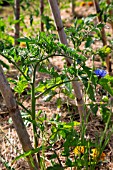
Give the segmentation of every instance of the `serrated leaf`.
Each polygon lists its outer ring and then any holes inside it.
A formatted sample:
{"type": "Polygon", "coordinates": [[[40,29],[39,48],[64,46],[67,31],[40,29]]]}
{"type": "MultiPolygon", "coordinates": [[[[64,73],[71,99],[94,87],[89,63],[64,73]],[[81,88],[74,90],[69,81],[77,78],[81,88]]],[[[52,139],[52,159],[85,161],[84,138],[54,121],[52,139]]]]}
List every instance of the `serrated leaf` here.
{"type": "Polygon", "coordinates": [[[44,84],[42,83],[44,82],[40,83],[35,89],[35,92],[42,92],[46,89],[46,85],[44,84]]]}
{"type": "Polygon", "coordinates": [[[24,91],[27,86],[28,88],[28,82],[26,81],[18,81],[16,86],[14,88],[15,91],[20,94],[24,91]]]}

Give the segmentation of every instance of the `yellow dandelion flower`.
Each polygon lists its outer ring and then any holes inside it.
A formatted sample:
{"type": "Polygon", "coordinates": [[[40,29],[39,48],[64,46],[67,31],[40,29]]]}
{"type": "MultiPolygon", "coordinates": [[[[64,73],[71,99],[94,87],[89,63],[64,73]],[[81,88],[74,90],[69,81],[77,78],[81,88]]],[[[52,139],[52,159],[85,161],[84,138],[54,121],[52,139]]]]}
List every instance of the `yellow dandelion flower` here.
{"type": "Polygon", "coordinates": [[[83,146],[76,146],[73,151],[75,155],[84,154],[85,150],[85,147],[83,146]]]}

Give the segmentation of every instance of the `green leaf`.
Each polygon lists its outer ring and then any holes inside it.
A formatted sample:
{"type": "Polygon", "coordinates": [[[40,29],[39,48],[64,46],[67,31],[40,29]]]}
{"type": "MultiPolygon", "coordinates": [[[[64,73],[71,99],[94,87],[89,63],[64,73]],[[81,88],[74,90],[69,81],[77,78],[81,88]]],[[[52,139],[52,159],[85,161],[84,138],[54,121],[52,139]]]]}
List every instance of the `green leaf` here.
{"type": "Polygon", "coordinates": [[[94,89],[91,84],[87,87],[87,93],[89,97],[92,101],[95,101],[94,90],[94,89]]]}
{"type": "MultiPolygon", "coordinates": [[[[80,122],[74,121],[73,122],[65,123],[64,123],[63,127],[67,129],[68,128],[73,128],[75,126],[79,126],[80,124],[80,122]]],[[[62,121],[62,123],[63,123],[63,122],[62,121]]]]}
{"type": "Polygon", "coordinates": [[[104,26],[104,24],[100,23],[98,25],[97,23],[97,28],[103,28],[104,26]]]}
{"type": "Polygon", "coordinates": [[[63,170],[65,169],[58,164],[53,165],[55,166],[51,166],[46,169],[48,170],[63,170]]]}
{"type": "Polygon", "coordinates": [[[33,22],[33,16],[34,15],[30,14],[30,19],[29,17],[30,22],[30,26],[32,26],[33,22]]]}
{"type": "Polygon", "coordinates": [[[66,163],[66,164],[68,167],[72,167],[72,163],[71,159],[67,158],[66,163]]]}
{"type": "Polygon", "coordinates": [[[26,37],[24,38],[18,38],[18,42],[34,42],[35,44],[35,41],[26,37]]]}
{"type": "Polygon", "coordinates": [[[100,110],[101,115],[102,113],[102,118],[105,123],[106,123],[110,114],[110,110],[104,105],[101,105],[100,110]]]}
{"type": "Polygon", "coordinates": [[[43,99],[43,101],[47,102],[51,100],[57,93],[56,91],[51,91],[53,90],[49,91],[49,95],[48,93],[43,99]]]}
{"type": "Polygon", "coordinates": [[[14,88],[15,91],[20,94],[23,92],[24,92],[24,91],[28,86],[28,82],[24,80],[25,81],[18,81],[17,84],[14,88]]]}
{"type": "Polygon", "coordinates": [[[49,160],[57,158],[57,154],[52,154],[49,158],[49,160]]]}
{"type": "Polygon", "coordinates": [[[96,16],[96,14],[90,14],[89,16],[84,19],[85,24],[88,24],[92,22],[96,16]]]}
{"type": "Polygon", "coordinates": [[[85,48],[87,48],[91,46],[91,44],[95,41],[91,38],[93,37],[88,37],[86,43],[85,44],[85,48]]]}
{"type": "Polygon", "coordinates": [[[0,51],[1,53],[4,49],[4,44],[1,40],[0,42],[0,51]]]}
{"type": "Polygon", "coordinates": [[[62,99],[60,98],[61,97],[57,98],[56,104],[57,102],[57,108],[61,108],[62,103],[62,99]]]}
{"type": "Polygon", "coordinates": [[[37,147],[39,148],[33,149],[22,154],[21,154],[15,158],[13,162],[14,162],[22,158],[25,158],[26,157],[34,154],[37,153],[42,150],[42,147],[37,147]]]}
{"type": "Polygon", "coordinates": [[[107,57],[107,55],[111,53],[111,48],[109,46],[105,45],[105,46],[99,49],[98,52],[102,59],[105,59],[103,58],[107,57]]]}
{"type": "Polygon", "coordinates": [[[90,108],[93,114],[96,115],[96,114],[98,110],[98,104],[95,104],[91,103],[90,106],[90,108]]]}
{"type": "Polygon", "coordinates": [[[92,72],[91,68],[90,68],[85,65],[81,66],[83,67],[84,74],[85,72],[88,76],[90,78],[92,74],[92,72]]]}
{"type": "Polygon", "coordinates": [[[41,65],[38,71],[42,73],[45,73],[48,74],[46,73],[50,74],[50,72],[47,68],[46,66],[41,65]]]}
{"type": "Polygon", "coordinates": [[[40,84],[35,88],[35,92],[43,92],[46,88],[46,84],[42,82],[40,82],[40,84]]]}
{"type": "Polygon", "coordinates": [[[109,95],[110,93],[113,97],[113,89],[110,82],[113,82],[113,78],[109,76],[106,76],[104,77],[99,80],[99,84],[108,92],[109,92],[109,95]]]}
{"type": "Polygon", "coordinates": [[[62,89],[61,92],[63,93],[71,99],[75,99],[75,95],[71,92],[71,93],[66,89],[62,89]]]}
{"type": "Polygon", "coordinates": [[[51,142],[52,141],[56,141],[57,139],[57,133],[53,133],[50,137],[51,142]]]}

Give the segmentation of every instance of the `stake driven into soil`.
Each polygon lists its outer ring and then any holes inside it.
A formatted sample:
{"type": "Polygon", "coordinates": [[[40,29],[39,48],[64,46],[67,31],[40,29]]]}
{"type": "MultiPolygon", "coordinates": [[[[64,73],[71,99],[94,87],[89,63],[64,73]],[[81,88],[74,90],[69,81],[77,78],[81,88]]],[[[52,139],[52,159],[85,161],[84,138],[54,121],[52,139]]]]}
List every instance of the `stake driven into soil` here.
{"type": "MultiPolygon", "coordinates": [[[[98,21],[101,23],[103,23],[101,11],[98,0],[94,0],[94,3],[96,11],[98,15],[98,21]]],[[[101,32],[103,46],[107,45],[107,40],[105,31],[104,27],[102,27],[101,32]]],[[[110,66],[111,68],[110,63],[110,56],[108,55],[105,59],[108,73],[112,72],[111,71],[111,69],[110,66]]]]}
{"type": "Polygon", "coordinates": [[[20,43],[16,40],[19,38],[20,28],[20,20],[19,22],[20,16],[20,0],[15,0],[14,3],[14,11],[15,21],[17,21],[17,23],[15,23],[15,45],[18,45],[20,43]]]}
{"type": "MultiPolygon", "coordinates": [[[[56,26],[59,36],[59,38],[61,42],[62,43],[68,46],[67,39],[66,35],[64,31],[63,25],[60,14],[60,9],[59,11],[58,5],[56,0],[52,1],[54,0],[48,0],[48,1],[50,5],[51,9],[54,19],[56,26]]],[[[74,91],[76,98],[79,112],[80,116],[80,120],[81,124],[83,119],[86,123],[86,115],[85,106],[83,98],[80,87],[80,83],[79,82],[75,80],[72,84],[73,86],[74,91]]],[[[71,66],[72,62],[72,60],[68,58],[66,58],[67,65],[68,67],[71,66]]]]}
{"type": "MultiPolygon", "coordinates": [[[[109,12],[110,16],[113,16],[113,9],[110,9],[109,12]]],[[[113,32],[113,20],[110,21],[110,22],[112,29],[112,34],[113,32]]],[[[109,0],[107,0],[107,4],[110,5],[111,3],[111,1],[109,0]]]]}
{"type": "MultiPolygon", "coordinates": [[[[12,119],[17,133],[20,141],[22,145],[23,151],[26,152],[32,150],[33,148],[30,141],[29,136],[26,129],[21,116],[19,109],[13,94],[11,89],[6,79],[2,68],[0,64],[0,90],[4,99],[9,112],[9,114],[12,119]]],[[[36,159],[34,155],[31,155],[27,157],[28,162],[29,164],[30,170],[36,170],[38,169],[38,165],[36,159]],[[32,160],[33,162],[30,161],[32,160]]]]}

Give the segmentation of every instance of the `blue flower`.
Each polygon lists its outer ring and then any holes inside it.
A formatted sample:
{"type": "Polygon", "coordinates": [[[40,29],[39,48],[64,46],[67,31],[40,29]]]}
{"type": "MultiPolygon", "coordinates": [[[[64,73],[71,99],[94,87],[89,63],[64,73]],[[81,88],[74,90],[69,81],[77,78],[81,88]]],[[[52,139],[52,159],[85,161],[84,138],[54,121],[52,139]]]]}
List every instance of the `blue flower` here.
{"type": "Polygon", "coordinates": [[[100,78],[104,77],[105,75],[106,77],[107,72],[106,71],[101,69],[98,69],[93,72],[100,78]]]}

